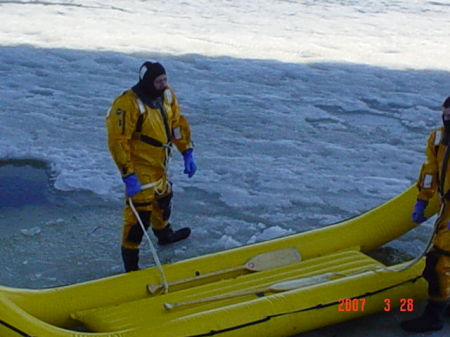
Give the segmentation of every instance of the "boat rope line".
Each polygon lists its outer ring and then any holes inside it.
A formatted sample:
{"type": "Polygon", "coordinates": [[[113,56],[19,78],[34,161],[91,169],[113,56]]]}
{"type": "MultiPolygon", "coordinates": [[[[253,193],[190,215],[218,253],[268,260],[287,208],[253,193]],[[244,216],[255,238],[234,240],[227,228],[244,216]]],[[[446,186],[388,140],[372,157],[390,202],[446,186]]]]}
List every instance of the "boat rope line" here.
{"type": "MultiPolygon", "coordinates": [[[[163,285],[164,293],[167,293],[169,288],[168,283],[161,264],[158,254],[149,236],[140,216],[134,205],[131,197],[128,199],[129,205],[137,220],[139,224],[141,229],[147,240],[154,260],[157,268],[160,274],[162,285],[163,285]]],[[[143,188],[148,188],[153,187],[154,184],[148,184],[143,188]]]]}
{"type": "Polygon", "coordinates": [[[0,324],[6,327],[20,335],[20,336],[25,337],[34,337],[32,336],[31,336],[17,328],[7,323],[2,320],[0,320],[0,324]]]}
{"type": "MultiPolygon", "coordinates": [[[[266,322],[272,319],[284,316],[318,309],[322,309],[328,307],[339,304],[339,301],[334,301],[329,303],[323,304],[319,304],[315,306],[297,310],[270,315],[254,321],[223,329],[219,330],[211,330],[210,332],[206,333],[199,334],[187,336],[185,337],[202,337],[213,336],[217,335],[231,331],[241,329],[266,322]]],[[[409,283],[414,283],[423,276],[417,276],[413,278],[391,286],[376,290],[376,291],[366,293],[362,295],[355,296],[348,299],[357,299],[369,297],[395,288],[403,285],[409,283]]]]}

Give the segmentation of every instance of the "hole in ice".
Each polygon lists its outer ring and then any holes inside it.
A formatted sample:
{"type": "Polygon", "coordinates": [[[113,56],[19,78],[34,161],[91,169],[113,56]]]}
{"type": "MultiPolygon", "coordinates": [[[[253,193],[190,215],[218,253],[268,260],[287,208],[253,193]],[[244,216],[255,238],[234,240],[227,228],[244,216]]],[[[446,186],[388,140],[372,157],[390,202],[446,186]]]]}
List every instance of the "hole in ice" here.
{"type": "Polygon", "coordinates": [[[5,207],[19,207],[32,204],[44,204],[49,202],[48,197],[50,189],[48,176],[46,171],[47,167],[46,163],[34,160],[0,160],[0,189],[1,193],[0,200],[0,208],[5,207]]]}

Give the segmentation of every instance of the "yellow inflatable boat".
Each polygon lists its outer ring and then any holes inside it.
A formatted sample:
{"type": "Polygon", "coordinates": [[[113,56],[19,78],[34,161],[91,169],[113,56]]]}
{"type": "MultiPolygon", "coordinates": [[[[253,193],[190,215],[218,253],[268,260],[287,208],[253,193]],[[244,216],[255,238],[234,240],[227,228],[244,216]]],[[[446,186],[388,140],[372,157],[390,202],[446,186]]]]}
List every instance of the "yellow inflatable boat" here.
{"type": "MultiPolygon", "coordinates": [[[[420,277],[424,260],[406,269],[404,264],[389,267],[365,254],[411,229],[416,225],[409,220],[416,193],[416,188],[412,187],[383,205],[355,218],[319,229],[282,238],[194,258],[162,266],[169,287],[167,292],[162,288],[159,270],[155,267],[70,286],[38,290],[31,290],[0,287],[0,337],[190,337],[211,336],[230,337],[234,336],[285,337],[382,310],[387,305],[408,307],[407,298],[421,299],[426,296],[426,282],[420,277]]],[[[429,210],[436,211],[437,203],[433,202],[429,210]]]]}

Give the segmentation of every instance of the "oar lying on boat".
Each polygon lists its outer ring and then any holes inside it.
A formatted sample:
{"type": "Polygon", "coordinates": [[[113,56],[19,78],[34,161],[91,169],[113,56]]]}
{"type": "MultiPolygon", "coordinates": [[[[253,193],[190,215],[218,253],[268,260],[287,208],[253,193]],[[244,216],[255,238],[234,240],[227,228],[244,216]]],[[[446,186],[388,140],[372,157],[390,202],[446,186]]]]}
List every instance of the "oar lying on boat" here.
{"type": "Polygon", "coordinates": [[[291,290],[325,282],[330,280],[334,277],[339,276],[343,276],[343,274],[334,272],[325,273],[293,280],[285,281],[273,284],[265,288],[259,289],[254,289],[232,292],[220,295],[212,296],[188,301],[172,303],[164,303],[164,309],[169,310],[179,307],[209,302],[219,300],[229,299],[232,298],[271,291],[272,292],[277,292],[291,290]]]}
{"type": "MultiPolygon", "coordinates": [[[[254,271],[261,271],[283,266],[298,262],[301,260],[300,254],[294,246],[289,248],[281,249],[267,252],[256,255],[243,265],[233,267],[208,273],[184,279],[173,281],[168,283],[168,286],[178,285],[181,284],[202,279],[235,271],[243,270],[254,271]]],[[[146,289],[152,294],[158,290],[163,288],[163,285],[159,284],[155,285],[149,284],[146,289]]]]}

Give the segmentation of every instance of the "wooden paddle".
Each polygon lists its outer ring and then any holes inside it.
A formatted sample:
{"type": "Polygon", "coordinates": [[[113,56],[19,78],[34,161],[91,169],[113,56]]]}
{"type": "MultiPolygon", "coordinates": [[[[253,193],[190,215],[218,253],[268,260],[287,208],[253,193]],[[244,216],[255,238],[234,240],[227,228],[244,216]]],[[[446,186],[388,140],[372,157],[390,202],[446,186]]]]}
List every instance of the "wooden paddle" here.
{"type": "Polygon", "coordinates": [[[259,289],[255,289],[232,292],[220,295],[213,296],[197,299],[182,302],[170,303],[164,303],[163,305],[166,310],[170,310],[179,307],[202,303],[233,298],[243,296],[267,292],[267,291],[276,292],[291,290],[325,282],[331,280],[333,276],[338,276],[341,274],[332,272],[329,272],[317,275],[298,279],[281,282],[273,284],[265,288],[259,289]]]}
{"type": "MultiPolygon", "coordinates": [[[[168,286],[177,285],[207,278],[213,276],[219,275],[235,271],[243,270],[254,271],[260,271],[267,270],[278,267],[291,264],[301,260],[300,254],[295,247],[289,247],[291,248],[280,249],[259,254],[250,259],[248,262],[243,265],[233,267],[208,273],[184,279],[174,281],[168,283],[168,286]]],[[[164,286],[160,284],[155,285],[149,284],[146,289],[152,294],[153,294],[164,286]]]]}

